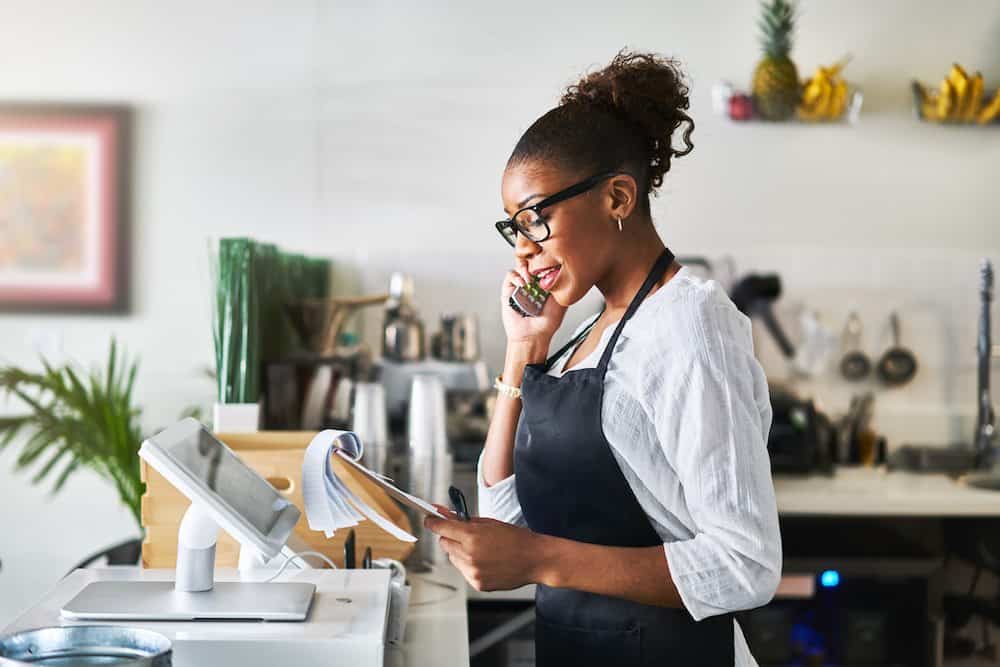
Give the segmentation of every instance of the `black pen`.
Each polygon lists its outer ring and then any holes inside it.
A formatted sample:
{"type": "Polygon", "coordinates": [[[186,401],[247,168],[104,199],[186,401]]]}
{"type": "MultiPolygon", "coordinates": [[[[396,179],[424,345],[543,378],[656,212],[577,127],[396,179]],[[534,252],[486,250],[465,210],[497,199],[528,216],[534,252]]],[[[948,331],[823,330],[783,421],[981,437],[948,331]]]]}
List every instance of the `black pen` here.
{"type": "Polygon", "coordinates": [[[449,487],[449,494],[453,508],[458,517],[462,521],[469,521],[470,518],[467,504],[464,495],[460,489],[453,485],[449,487]]]}
{"type": "Polygon", "coordinates": [[[356,559],[355,543],[356,539],[355,534],[355,530],[351,529],[344,544],[344,565],[345,569],[354,569],[356,566],[356,559]]]}

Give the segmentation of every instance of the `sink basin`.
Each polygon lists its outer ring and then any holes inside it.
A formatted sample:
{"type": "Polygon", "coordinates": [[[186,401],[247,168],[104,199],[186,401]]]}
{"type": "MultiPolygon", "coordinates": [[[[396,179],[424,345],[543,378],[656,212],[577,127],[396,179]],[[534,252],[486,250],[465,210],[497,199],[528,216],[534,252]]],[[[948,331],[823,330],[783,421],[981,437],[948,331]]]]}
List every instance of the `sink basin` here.
{"type": "Polygon", "coordinates": [[[983,472],[981,473],[974,473],[965,475],[959,478],[959,482],[966,485],[977,489],[995,491],[1000,491],[1000,473],[994,472],[983,472]]]}
{"type": "Polygon", "coordinates": [[[968,472],[974,469],[976,461],[976,454],[972,448],[959,444],[947,446],[919,445],[903,445],[895,449],[887,463],[890,470],[901,470],[909,472],[932,473],[941,473],[957,475],[968,472]]]}

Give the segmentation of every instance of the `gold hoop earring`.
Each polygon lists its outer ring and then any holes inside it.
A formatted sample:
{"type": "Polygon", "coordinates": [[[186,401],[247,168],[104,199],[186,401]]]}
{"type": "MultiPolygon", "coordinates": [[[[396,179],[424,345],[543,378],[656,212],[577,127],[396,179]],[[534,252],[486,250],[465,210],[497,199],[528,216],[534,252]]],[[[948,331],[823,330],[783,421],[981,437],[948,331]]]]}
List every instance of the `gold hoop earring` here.
{"type": "Polygon", "coordinates": [[[622,218],[620,216],[617,218],[618,228],[619,232],[621,232],[623,228],[622,222],[622,218]]]}

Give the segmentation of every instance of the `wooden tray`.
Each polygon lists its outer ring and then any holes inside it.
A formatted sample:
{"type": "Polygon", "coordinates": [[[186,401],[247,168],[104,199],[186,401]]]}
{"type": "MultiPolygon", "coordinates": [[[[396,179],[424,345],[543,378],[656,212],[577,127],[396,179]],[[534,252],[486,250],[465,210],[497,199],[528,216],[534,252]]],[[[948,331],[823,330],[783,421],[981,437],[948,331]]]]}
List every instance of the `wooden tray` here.
{"type": "MultiPolygon", "coordinates": [[[[266,431],[257,433],[215,434],[249,466],[259,473],[303,512],[293,533],[311,548],[326,555],[339,565],[343,566],[343,545],[349,530],[339,531],[328,540],[323,533],[310,530],[304,512],[301,492],[301,469],[304,452],[315,432],[266,431]]],[[[141,520],[146,530],[142,548],[142,564],[148,568],[174,568],[176,563],[177,538],[178,526],[190,502],[157,472],[142,461],[141,474],[146,487],[141,504],[141,520]]],[[[338,475],[350,489],[377,511],[402,529],[412,533],[412,526],[406,514],[383,490],[334,456],[333,465],[338,475]]],[[[372,547],[373,557],[405,560],[415,548],[415,544],[400,542],[367,519],[355,527],[358,563],[367,546],[372,547]]],[[[216,559],[216,567],[236,567],[238,563],[239,544],[226,534],[220,531],[216,559]]]]}

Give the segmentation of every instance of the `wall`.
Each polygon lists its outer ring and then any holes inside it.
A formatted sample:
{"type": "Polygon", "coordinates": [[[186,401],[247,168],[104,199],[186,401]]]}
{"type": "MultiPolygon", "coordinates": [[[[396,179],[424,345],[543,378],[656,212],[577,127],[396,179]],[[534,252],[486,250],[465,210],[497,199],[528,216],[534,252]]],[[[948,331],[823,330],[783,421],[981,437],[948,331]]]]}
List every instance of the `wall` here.
{"type": "MultiPolygon", "coordinates": [[[[503,355],[495,293],[510,256],[490,224],[501,213],[498,179],[516,137],[584,69],[604,63],[623,45],[677,54],[691,75],[696,150],[675,166],[652,210],[664,238],[678,254],[731,255],[739,270],[781,271],[786,286],[781,314],[790,323],[798,304],[807,303],[838,333],[850,306],[860,309],[875,353],[889,308],[900,308],[906,343],[920,354],[922,371],[910,388],[879,395],[879,423],[896,442],[918,439],[941,442],[967,435],[972,396],[976,263],[983,254],[1000,260],[994,188],[1000,145],[995,131],[930,127],[913,120],[908,85],[911,76],[935,83],[954,60],[979,68],[1000,85],[1000,2],[804,1],[795,52],[803,76],[849,51],[855,55],[846,75],[866,92],[863,122],[856,127],[735,126],[711,115],[709,88],[719,78],[746,83],[757,55],[755,1],[710,2],[532,3],[117,2],[57,3],[0,0],[0,99],[20,100],[125,101],[135,106],[134,312],[126,317],[0,316],[0,359],[34,365],[37,349],[90,364],[103,358],[111,334],[143,359],[138,391],[148,431],[167,424],[188,404],[210,402],[213,389],[200,370],[211,362],[206,240],[242,233],[338,258],[341,272],[369,291],[383,289],[393,268],[413,273],[424,315],[430,323],[443,311],[473,311],[480,315],[487,359],[496,366],[503,355]]],[[[85,554],[136,531],[104,485],[85,473],[54,499],[11,472],[13,451],[0,456],[0,625],[7,621],[85,554]]],[[[802,385],[834,410],[843,408],[851,391],[831,375],[802,385]]],[[[786,373],[769,340],[759,337],[759,354],[776,379],[786,373]]],[[[567,321],[572,326],[597,300],[593,294],[567,321]]],[[[376,313],[365,322],[369,338],[375,333],[376,313]]]]}

